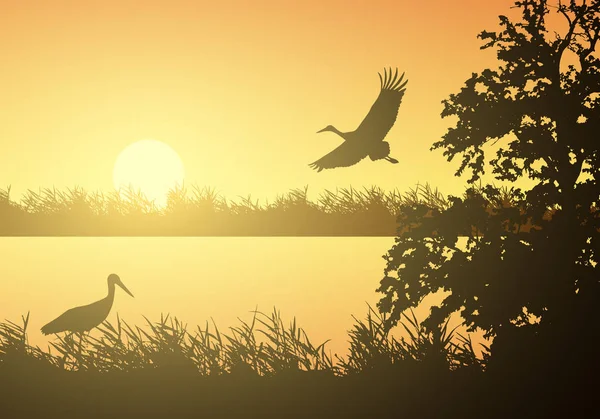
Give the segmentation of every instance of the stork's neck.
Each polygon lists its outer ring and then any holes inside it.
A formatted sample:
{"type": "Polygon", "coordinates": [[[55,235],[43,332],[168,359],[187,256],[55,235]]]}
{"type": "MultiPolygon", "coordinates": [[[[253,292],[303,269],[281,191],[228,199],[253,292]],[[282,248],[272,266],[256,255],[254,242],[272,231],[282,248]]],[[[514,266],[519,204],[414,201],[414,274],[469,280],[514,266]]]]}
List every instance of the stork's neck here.
{"type": "Polygon", "coordinates": [[[115,284],[113,283],[109,283],[108,286],[108,294],[106,298],[112,301],[113,299],[114,301],[115,289],[115,284]]]}
{"type": "Polygon", "coordinates": [[[336,128],[332,126],[330,130],[338,135],[344,139],[346,139],[345,134],[346,133],[343,133],[336,128]]]}

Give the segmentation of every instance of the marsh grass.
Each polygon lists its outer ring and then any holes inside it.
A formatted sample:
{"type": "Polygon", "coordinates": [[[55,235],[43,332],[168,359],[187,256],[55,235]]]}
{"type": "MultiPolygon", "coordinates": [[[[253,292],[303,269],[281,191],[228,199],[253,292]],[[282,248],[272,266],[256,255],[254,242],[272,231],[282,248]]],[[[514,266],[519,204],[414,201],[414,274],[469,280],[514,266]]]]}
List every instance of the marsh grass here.
{"type": "MultiPolygon", "coordinates": [[[[323,191],[314,199],[309,199],[307,187],[280,194],[271,202],[254,198],[250,195],[229,201],[212,188],[194,186],[174,188],[168,192],[166,207],[160,208],[139,191],[130,188],[108,193],[86,191],[79,187],[61,191],[54,188],[27,191],[19,202],[11,199],[10,188],[0,189],[0,235],[10,236],[83,235],[105,236],[134,235],[172,235],[176,236],[217,235],[232,236],[249,235],[258,236],[297,235],[320,236],[395,236],[403,226],[398,224],[403,209],[422,205],[434,212],[440,212],[449,207],[449,199],[436,189],[425,183],[402,193],[397,189],[387,192],[376,186],[360,190],[351,187],[323,191]]],[[[506,189],[502,192],[504,202],[510,202],[513,191],[506,189]]]]}
{"type": "Polygon", "coordinates": [[[363,372],[385,365],[397,365],[404,362],[437,363],[439,368],[451,370],[467,366],[483,367],[482,361],[476,357],[472,344],[468,345],[445,324],[437,334],[426,332],[413,313],[400,323],[407,333],[406,337],[394,338],[385,327],[385,318],[370,307],[365,320],[356,319],[353,328],[348,332],[349,352],[346,357],[331,354],[327,349],[327,341],[317,344],[311,341],[303,328],[298,325],[295,318],[286,324],[276,308],[268,315],[255,309],[249,322],[239,319],[239,325],[230,327],[227,333],[221,332],[214,322],[191,330],[175,317],[162,315],[159,321],[153,322],[147,319],[145,327],[133,326],[118,316],[115,324],[106,321],[90,334],[56,334],[47,351],[28,345],[27,334],[29,315],[22,317],[22,325],[8,320],[0,324],[0,363],[5,365],[16,357],[45,364],[65,371],[128,372],[146,368],[172,369],[208,376],[231,374],[247,374],[266,377],[291,372],[320,372],[337,376],[344,376],[363,372]]]}
{"type": "MultiPolygon", "coordinates": [[[[355,323],[349,334],[350,351],[347,360],[338,356],[340,368],[346,374],[361,372],[374,368],[381,369],[400,365],[407,362],[426,364],[442,370],[455,370],[462,367],[475,367],[483,371],[485,367],[484,359],[477,356],[470,334],[465,336],[456,332],[459,326],[449,329],[450,317],[438,330],[428,331],[418,320],[412,309],[402,314],[403,320],[399,322],[399,327],[405,332],[397,338],[391,334],[388,324],[386,315],[374,310],[370,305],[366,320],[360,320],[353,316],[355,323]]],[[[481,343],[483,356],[489,355],[489,347],[481,343]]]]}
{"type": "MultiPolygon", "coordinates": [[[[130,417],[158,418],[171,417],[251,418],[408,417],[510,417],[527,407],[528,417],[551,417],[552,408],[539,403],[551,393],[566,386],[554,381],[540,382],[539,376],[526,371],[521,364],[506,364],[514,373],[507,378],[487,368],[488,350],[482,359],[476,356],[472,341],[444,323],[437,331],[427,331],[411,311],[405,312],[397,330],[388,330],[385,317],[370,307],[365,319],[357,319],[348,333],[349,350],[345,356],[331,355],[326,342],[314,343],[296,321],[286,322],[275,308],[269,315],[254,309],[250,319],[221,332],[213,321],[192,329],[173,316],[165,315],[140,327],[131,325],[119,317],[113,323],[106,321],[89,335],[56,335],[46,351],[28,344],[29,314],[18,322],[6,321],[0,324],[0,416],[5,417],[89,418],[130,417]]],[[[586,393],[572,393],[566,400],[578,400],[594,392],[588,389],[586,393]]]]}

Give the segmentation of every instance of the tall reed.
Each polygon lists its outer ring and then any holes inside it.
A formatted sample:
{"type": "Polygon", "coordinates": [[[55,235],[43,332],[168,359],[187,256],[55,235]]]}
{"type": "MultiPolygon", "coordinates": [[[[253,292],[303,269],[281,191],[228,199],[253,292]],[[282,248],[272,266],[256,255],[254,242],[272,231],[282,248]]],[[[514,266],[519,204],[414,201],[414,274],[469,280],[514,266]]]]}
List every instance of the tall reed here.
{"type": "Polygon", "coordinates": [[[472,343],[468,338],[456,339],[453,330],[448,330],[446,323],[438,333],[427,333],[411,311],[412,316],[405,315],[401,325],[407,335],[397,339],[384,327],[385,317],[370,308],[365,320],[356,319],[353,328],[348,332],[349,352],[347,356],[332,356],[326,347],[327,341],[314,345],[303,328],[299,327],[295,318],[286,324],[276,308],[268,315],[254,309],[250,323],[239,319],[240,325],[230,327],[228,333],[222,333],[214,322],[192,330],[175,317],[162,315],[156,323],[146,319],[146,327],[133,326],[117,316],[116,325],[106,321],[90,334],[57,334],[46,351],[28,344],[27,337],[29,314],[22,317],[22,325],[9,321],[0,324],[0,363],[4,366],[17,360],[37,363],[67,371],[124,372],[157,368],[210,376],[229,374],[248,374],[256,376],[269,376],[292,372],[319,372],[339,376],[351,375],[372,370],[384,366],[391,366],[409,362],[435,365],[445,371],[467,366],[484,367],[482,360],[476,356],[472,343]]]}

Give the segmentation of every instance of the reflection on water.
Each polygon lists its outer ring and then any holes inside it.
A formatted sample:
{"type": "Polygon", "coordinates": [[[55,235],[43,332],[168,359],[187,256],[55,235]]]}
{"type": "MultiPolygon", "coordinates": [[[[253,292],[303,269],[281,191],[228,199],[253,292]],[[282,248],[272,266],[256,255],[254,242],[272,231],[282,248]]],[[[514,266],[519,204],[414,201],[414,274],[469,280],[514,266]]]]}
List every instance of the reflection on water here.
{"type": "Polygon", "coordinates": [[[198,238],[0,238],[0,246],[3,262],[0,266],[0,317],[20,322],[20,316],[31,310],[29,335],[30,343],[45,348],[47,340],[40,332],[40,327],[69,308],[90,303],[104,297],[107,292],[106,276],[112,272],[117,273],[136,297],[132,298],[118,289],[109,321],[115,321],[117,313],[130,324],[144,325],[143,314],[151,320],[158,320],[161,313],[171,313],[188,324],[188,329],[203,326],[212,316],[222,332],[238,322],[237,318],[250,321],[254,307],[269,314],[275,305],[281,312],[284,321],[291,321],[294,315],[315,344],[331,338],[329,347],[334,353],[346,352],[346,332],[353,324],[352,314],[361,319],[367,312],[367,302],[373,306],[380,297],[375,291],[383,274],[385,263],[382,257],[393,244],[395,239],[388,237],[337,237],[333,238],[253,237],[202,237],[198,238]]]}

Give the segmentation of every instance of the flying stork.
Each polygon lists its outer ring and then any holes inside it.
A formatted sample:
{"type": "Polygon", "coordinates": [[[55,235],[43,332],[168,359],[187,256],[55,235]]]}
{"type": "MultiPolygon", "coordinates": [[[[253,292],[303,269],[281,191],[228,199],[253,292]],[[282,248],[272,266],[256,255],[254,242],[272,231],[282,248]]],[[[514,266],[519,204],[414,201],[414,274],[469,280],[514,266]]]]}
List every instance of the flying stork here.
{"type": "Polygon", "coordinates": [[[404,81],[404,72],[398,79],[398,68],[392,76],[392,70],[390,67],[389,72],[384,68],[384,76],[378,73],[380,80],[380,93],[367,115],[355,131],[347,132],[341,132],[333,126],[329,125],[316,133],[331,131],[343,138],[344,142],[334,150],[308,165],[319,172],[324,169],[352,166],[368,156],[372,161],[384,159],[395,164],[399,161],[389,156],[390,152],[390,145],[384,139],[396,121],[398,110],[402,100],[408,80],[404,81]]]}

